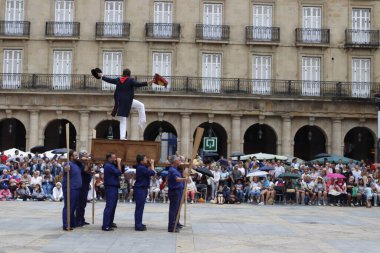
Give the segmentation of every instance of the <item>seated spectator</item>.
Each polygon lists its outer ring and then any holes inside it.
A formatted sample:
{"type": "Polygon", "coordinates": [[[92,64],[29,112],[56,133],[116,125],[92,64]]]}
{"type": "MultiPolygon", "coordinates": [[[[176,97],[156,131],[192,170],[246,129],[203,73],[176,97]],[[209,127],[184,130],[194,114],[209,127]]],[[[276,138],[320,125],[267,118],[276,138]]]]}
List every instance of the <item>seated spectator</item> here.
{"type": "Polygon", "coordinates": [[[125,173],[121,175],[120,179],[120,183],[119,194],[121,194],[121,199],[125,201],[128,195],[128,182],[129,184],[127,177],[127,173],[125,173]]]}
{"type": "Polygon", "coordinates": [[[0,178],[0,189],[7,187],[8,187],[8,184],[11,176],[9,174],[7,169],[5,169],[4,168],[3,173],[0,178]]]}
{"type": "Polygon", "coordinates": [[[13,199],[12,198],[12,195],[10,190],[9,190],[7,185],[3,187],[4,188],[0,190],[0,201],[4,201],[13,199]]]}
{"type": "Polygon", "coordinates": [[[104,179],[104,174],[102,173],[95,175],[95,189],[98,200],[100,199],[104,199],[105,194],[104,179]]]}
{"type": "Polygon", "coordinates": [[[339,179],[335,181],[336,186],[336,190],[341,193],[340,196],[340,204],[343,205],[343,204],[347,199],[347,191],[346,184],[342,178],[339,178],[339,179]]]}
{"type": "Polygon", "coordinates": [[[62,183],[63,177],[63,171],[59,171],[58,173],[59,174],[55,176],[54,180],[54,184],[56,184],[58,182],[62,183]]]}
{"type": "Polygon", "coordinates": [[[157,202],[156,201],[156,198],[158,198],[158,195],[160,191],[160,183],[158,179],[157,180],[157,175],[156,175],[152,177],[150,181],[150,198],[153,203],[157,202]]]}
{"type": "Polygon", "coordinates": [[[32,194],[32,199],[39,201],[43,201],[47,198],[46,197],[44,192],[39,184],[36,184],[32,194]]]}
{"type": "Polygon", "coordinates": [[[304,192],[302,188],[302,179],[300,178],[298,179],[293,181],[294,183],[296,195],[296,204],[302,204],[303,202],[302,195],[304,192]]]}
{"type": "Polygon", "coordinates": [[[221,185],[220,184],[217,192],[217,204],[220,204],[221,205],[225,203],[225,200],[223,192],[223,186],[221,185]]]}
{"type": "Polygon", "coordinates": [[[263,177],[260,182],[261,184],[260,202],[259,205],[270,204],[272,204],[275,197],[276,196],[271,194],[275,192],[273,191],[271,191],[270,182],[266,177],[263,177]]]}
{"type": "Polygon", "coordinates": [[[236,193],[237,193],[236,197],[237,203],[241,203],[242,202],[244,197],[243,186],[242,181],[239,179],[235,185],[236,193]]]}
{"type": "Polygon", "coordinates": [[[193,182],[191,177],[189,177],[187,183],[187,193],[186,200],[187,202],[189,197],[191,200],[191,204],[195,203],[194,202],[195,196],[196,191],[197,193],[197,189],[195,183],[193,182]]]}
{"type": "Polygon", "coordinates": [[[50,169],[46,168],[43,177],[42,184],[42,188],[47,198],[51,198],[53,186],[53,178],[50,172],[50,169]]]}
{"type": "Polygon", "coordinates": [[[341,192],[337,190],[338,188],[336,182],[337,180],[331,177],[329,185],[328,195],[330,199],[330,205],[333,206],[340,206],[341,198],[341,192]]]}
{"type": "Polygon", "coordinates": [[[22,182],[21,185],[21,187],[17,190],[18,198],[23,199],[21,200],[25,201],[31,198],[31,193],[25,182],[22,182]]]}
{"type": "Polygon", "coordinates": [[[290,178],[287,178],[285,181],[285,197],[289,204],[294,204],[296,200],[296,193],[295,186],[293,182],[290,178]]]}
{"type": "Polygon", "coordinates": [[[238,203],[238,194],[235,186],[232,186],[230,193],[230,195],[228,201],[229,204],[233,204],[238,203]]]}
{"type": "Polygon", "coordinates": [[[25,183],[26,187],[28,187],[30,192],[31,189],[30,188],[31,177],[28,173],[28,171],[25,171],[20,180],[21,185],[23,183],[25,183]]]}
{"type": "Polygon", "coordinates": [[[52,191],[52,195],[51,199],[54,201],[59,202],[57,201],[62,201],[63,199],[63,195],[62,184],[59,182],[58,181],[52,191]]]}
{"type": "Polygon", "coordinates": [[[167,203],[168,199],[168,192],[167,177],[164,177],[160,179],[160,195],[162,196],[163,202],[163,203],[167,203]]]}
{"type": "Polygon", "coordinates": [[[259,203],[261,192],[261,184],[258,177],[253,177],[253,179],[251,183],[250,184],[249,198],[249,202],[254,203],[256,201],[258,203],[259,203]]]}
{"type": "Polygon", "coordinates": [[[380,205],[380,181],[379,181],[373,185],[372,188],[373,193],[374,205],[376,207],[380,205]]]}
{"type": "Polygon", "coordinates": [[[318,200],[317,199],[319,207],[320,206],[322,205],[326,206],[327,204],[327,197],[326,184],[323,179],[323,178],[319,176],[315,181],[314,191],[317,196],[318,200]]]}
{"type": "Polygon", "coordinates": [[[314,187],[314,182],[311,180],[310,176],[306,174],[304,177],[304,179],[302,182],[302,187],[303,191],[302,196],[303,205],[312,205],[312,204],[314,201],[315,196],[314,187]]]}
{"type": "Polygon", "coordinates": [[[355,207],[356,206],[360,205],[361,207],[363,201],[366,201],[366,186],[365,186],[363,178],[360,178],[358,182],[357,197],[357,202],[355,203],[355,207]]]}
{"type": "Polygon", "coordinates": [[[223,196],[226,204],[227,203],[228,203],[230,199],[230,196],[231,192],[229,187],[227,186],[229,185],[224,185],[223,188],[223,196]]]}
{"type": "Polygon", "coordinates": [[[237,165],[235,165],[233,170],[230,174],[231,185],[236,184],[239,179],[242,179],[243,176],[237,165]]]}
{"type": "Polygon", "coordinates": [[[229,172],[227,171],[225,166],[222,166],[220,174],[220,184],[224,186],[224,185],[228,183],[229,177],[229,172]]]}
{"type": "Polygon", "coordinates": [[[11,192],[12,195],[14,199],[17,199],[17,195],[18,183],[20,180],[17,175],[17,171],[13,171],[13,175],[10,178],[8,183],[8,187],[11,192]]]}
{"type": "Polygon", "coordinates": [[[129,176],[129,193],[128,198],[130,203],[132,203],[133,197],[133,189],[136,179],[136,174],[134,173],[130,173],[129,176]]]}
{"type": "Polygon", "coordinates": [[[34,170],[33,175],[31,178],[31,183],[29,184],[33,187],[33,191],[35,187],[38,183],[41,187],[42,185],[42,177],[39,176],[39,171],[35,171],[34,170]]]}

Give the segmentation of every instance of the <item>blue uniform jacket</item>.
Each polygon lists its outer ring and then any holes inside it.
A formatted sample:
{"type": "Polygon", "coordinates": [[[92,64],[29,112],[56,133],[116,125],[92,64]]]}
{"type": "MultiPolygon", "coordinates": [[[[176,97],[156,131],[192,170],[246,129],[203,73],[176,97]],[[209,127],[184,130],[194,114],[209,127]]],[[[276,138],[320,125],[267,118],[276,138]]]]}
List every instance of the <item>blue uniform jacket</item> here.
{"type": "Polygon", "coordinates": [[[144,165],[143,164],[139,164],[136,169],[136,180],[134,186],[134,187],[139,188],[145,188],[145,189],[149,188],[150,184],[150,177],[155,175],[155,171],[151,170],[144,165]]]}
{"type": "MultiPolygon", "coordinates": [[[[76,189],[80,189],[82,186],[82,171],[80,167],[77,163],[71,161],[69,162],[70,166],[70,189],[74,190],[76,189]]],[[[64,170],[62,185],[65,189],[67,185],[67,174],[64,170]]]]}
{"type": "Polygon", "coordinates": [[[172,166],[172,167],[169,168],[168,173],[168,189],[171,190],[180,190],[184,188],[184,186],[182,182],[176,182],[176,178],[182,178],[182,176],[180,172],[179,172],[177,168],[172,166]]]}
{"type": "Polygon", "coordinates": [[[104,165],[104,185],[107,186],[120,187],[120,183],[119,176],[121,175],[121,171],[115,166],[117,165],[107,162],[104,165]]]}
{"type": "Polygon", "coordinates": [[[147,82],[138,82],[132,78],[128,77],[111,78],[104,76],[102,78],[103,81],[116,85],[115,93],[114,96],[116,100],[118,105],[118,109],[117,114],[118,116],[127,117],[129,116],[132,104],[134,97],[135,88],[140,87],[147,86],[147,82]]]}
{"type": "Polygon", "coordinates": [[[88,188],[91,181],[91,177],[92,178],[90,173],[84,171],[85,167],[82,163],[80,167],[81,168],[82,182],[82,186],[86,185],[87,187],[88,188]]]}

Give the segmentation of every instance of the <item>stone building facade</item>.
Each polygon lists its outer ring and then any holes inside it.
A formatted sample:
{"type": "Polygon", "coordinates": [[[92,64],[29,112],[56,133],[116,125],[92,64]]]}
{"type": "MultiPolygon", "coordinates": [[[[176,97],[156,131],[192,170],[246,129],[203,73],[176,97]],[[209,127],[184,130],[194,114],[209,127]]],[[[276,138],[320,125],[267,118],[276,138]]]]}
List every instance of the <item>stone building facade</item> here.
{"type": "Polygon", "coordinates": [[[310,159],[316,154],[324,152],[350,156],[356,159],[374,159],[375,155],[377,117],[373,97],[379,90],[379,23],[380,1],[274,0],[206,0],[202,1],[104,0],[94,2],[87,0],[0,0],[0,54],[2,69],[0,91],[0,149],[16,146],[26,149],[39,145],[58,147],[64,146],[64,123],[71,122],[71,145],[78,149],[90,149],[93,129],[97,129],[97,137],[117,136],[117,122],[109,115],[112,105],[112,88],[88,75],[91,68],[99,65],[107,75],[118,75],[124,67],[131,68],[133,76],[142,82],[157,72],[167,76],[170,84],[166,90],[156,87],[141,90],[135,97],[145,103],[148,122],[144,129],[138,129],[136,111],[128,119],[128,138],[137,140],[152,139],[164,135],[171,147],[169,154],[175,149],[186,155],[190,155],[194,132],[197,126],[206,127],[205,136],[218,136],[218,153],[226,156],[235,151],[276,153],[310,159]]]}

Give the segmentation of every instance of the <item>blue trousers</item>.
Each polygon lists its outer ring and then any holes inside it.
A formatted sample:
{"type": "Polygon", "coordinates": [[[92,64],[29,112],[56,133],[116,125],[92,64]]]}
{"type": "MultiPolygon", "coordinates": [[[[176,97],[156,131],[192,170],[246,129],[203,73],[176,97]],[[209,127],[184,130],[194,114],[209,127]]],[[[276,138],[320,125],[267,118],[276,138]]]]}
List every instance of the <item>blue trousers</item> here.
{"type": "MultiPolygon", "coordinates": [[[[70,192],[70,227],[76,227],[76,217],[75,212],[78,206],[79,200],[80,189],[71,189],[70,192]]],[[[68,227],[67,220],[67,189],[66,187],[62,187],[64,199],[64,208],[63,206],[62,214],[63,228],[67,228],[68,227]]]]}
{"type": "Polygon", "coordinates": [[[169,215],[168,230],[170,231],[174,229],[176,218],[179,208],[181,195],[181,191],[179,189],[177,190],[169,190],[168,193],[168,197],[170,202],[169,207],[169,215]]]}
{"type": "Polygon", "coordinates": [[[117,204],[118,196],[118,187],[109,186],[105,186],[105,190],[106,204],[103,215],[103,224],[102,228],[104,229],[106,228],[110,228],[114,220],[114,217],[117,204]]]}
{"type": "Polygon", "coordinates": [[[79,196],[79,200],[78,207],[76,211],[76,215],[77,221],[76,220],[77,226],[83,226],[85,221],[85,210],[87,203],[87,197],[89,189],[89,184],[82,184],[82,188],[81,188],[79,196]]]}
{"type": "Polygon", "coordinates": [[[136,188],[138,187],[134,188],[134,198],[136,202],[135,213],[135,228],[137,229],[139,229],[143,228],[142,221],[144,209],[148,192],[148,190],[144,188],[136,188]]]}

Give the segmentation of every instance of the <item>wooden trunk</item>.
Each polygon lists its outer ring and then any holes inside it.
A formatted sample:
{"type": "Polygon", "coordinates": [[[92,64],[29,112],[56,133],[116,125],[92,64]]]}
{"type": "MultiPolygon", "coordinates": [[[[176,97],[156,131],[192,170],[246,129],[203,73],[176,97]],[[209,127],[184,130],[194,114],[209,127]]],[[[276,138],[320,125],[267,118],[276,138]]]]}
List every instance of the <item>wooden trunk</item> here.
{"type": "Polygon", "coordinates": [[[161,143],[153,141],[142,141],[120,140],[94,139],[92,139],[92,158],[96,161],[106,161],[106,154],[109,152],[114,152],[118,157],[122,158],[122,163],[129,165],[136,165],[136,157],[138,154],[142,154],[146,155],[148,159],[153,159],[158,162],[160,160],[161,152],[161,143]]]}

